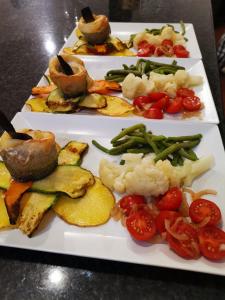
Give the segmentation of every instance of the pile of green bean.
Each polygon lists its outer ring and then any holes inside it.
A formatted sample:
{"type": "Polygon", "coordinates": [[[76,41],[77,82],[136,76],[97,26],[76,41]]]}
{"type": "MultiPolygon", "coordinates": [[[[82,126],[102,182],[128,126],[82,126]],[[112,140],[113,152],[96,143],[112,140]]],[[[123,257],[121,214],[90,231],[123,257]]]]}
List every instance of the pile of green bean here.
{"type": "MultiPolygon", "coordinates": [[[[154,159],[155,161],[168,159],[173,166],[183,165],[184,159],[186,158],[193,161],[198,160],[198,157],[192,149],[200,143],[202,136],[201,134],[192,135],[188,136],[166,137],[163,135],[154,135],[151,131],[147,131],[145,124],[137,124],[130,127],[121,130],[121,132],[111,140],[112,148],[108,149],[101,145],[95,140],[92,140],[92,144],[102,151],[110,155],[119,155],[125,153],[141,153],[145,154],[150,153],[155,153],[156,155],[154,159]]],[[[121,165],[123,162],[121,160],[121,165]]]]}
{"type": "Polygon", "coordinates": [[[185,68],[181,66],[177,65],[177,61],[173,61],[172,64],[167,64],[143,59],[139,59],[136,64],[137,65],[131,65],[129,66],[125,64],[123,64],[123,69],[119,69],[109,70],[105,76],[105,80],[120,82],[122,82],[128,74],[132,73],[136,76],[140,77],[145,74],[149,77],[151,71],[154,71],[155,73],[164,74],[174,74],[179,70],[184,70],[185,68]]]}

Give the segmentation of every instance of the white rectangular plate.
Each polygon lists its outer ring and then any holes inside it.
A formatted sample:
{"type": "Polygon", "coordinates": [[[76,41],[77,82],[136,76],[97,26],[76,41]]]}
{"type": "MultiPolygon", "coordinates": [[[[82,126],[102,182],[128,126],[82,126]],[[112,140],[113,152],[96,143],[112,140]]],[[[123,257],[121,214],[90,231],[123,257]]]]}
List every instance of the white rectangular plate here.
{"type": "MultiPolygon", "coordinates": [[[[201,60],[189,59],[186,60],[182,59],[176,59],[178,65],[184,66],[190,75],[197,75],[202,76],[203,80],[203,84],[194,88],[196,94],[201,100],[204,104],[204,108],[201,113],[201,119],[192,117],[188,119],[182,119],[180,114],[170,115],[172,114],[165,114],[164,119],[168,119],[177,120],[184,122],[193,121],[199,122],[200,121],[212,123],[219,123],[219,121],[214,102],[202,61],[201,60]]],[[[138,58],[130,57],[114,57],[80,56],[80,57],[84,62],[87,70],[90,76],[94,79],[103,79],[107,72],[112,69],[122,69],[123,64],[131,65],[132,64],[136,64],[138,58]]],[[[170,64],[174,60],[170,58],[151,58],[152,61],[156,61],[170,64]]],[[[88,110],[84,110],[78,113],[74,113],[77,115],[80,114],[84,115],[90,114],[95,115],[92,111],[88,110]]],[[[44,76],[38,84],[39,85],[46,85],[47,83],[44,76]]],[[[143,121],[143,117],[133,116],[129,118],[135,118],[143,121]]],[[[29,111],[28,107],[24,106],[22,111],[29,111]]],[[[122,93],[117,93],[118,97],[122,97],[122,93]]]]}
{"type": "MultiPolygon", "coordinates": [[[[157,29],[167,24],[167,23],[136,23],[130,22],[132,23],[118,22],[110,22],[111,30],[111,35],[119,38],[122,40],[129,40],[130,35],[133,34],[144,31],[146,28],[151,29],[155,28],[157,29]]],[[[190,53],[190,58],[201,59],[202,57],[199,46],[197,40],[193,25],[189,23],[185,23],[186,32],[185,36],[188,40],[186,43],[186,47],[187,49],[190,53]]],[[[71,34],[63,47],[73,47],[73,46],[78,39],[75,33],[75,31],[74,30],[71,34]]],[[[179,23],[169,23],[169,24],[173,25],[176,31],[180,32],[181,28],[179,23]]],[[[135,51],[134,49],[131,50],[135,51]]]]}
{"type": "MultiPolygon", "coordinates": [[[[181,258],[169,250],[168,246],[164,244],[147,245],[134,242],[129,235],[124,227],[118,222],[111,220],[106,224],[98,227],[84,228],[69,225],[57,217],[53,215],[51,220],[37,231],[32,238],[28,238],[18,230],[2,230],[0,233],[0,245],[7,246],[66,254],[135,263],[202,272],[223,275],[225,275],[225,262],[214,263],[202,258],[195,260],[186,260],[181,258]]],[[[136,120],[120,118],[116,121],[112,118],[96,117],[94,122],[91,116],[50,115],[44,114],[22,113],[18,113],[13,120],[16,129],[28,128],[44,130],[48,130],[55,133],[57,141],[62,145],[72,139],[78,139],[89,143],[90,148],[84,159],[82,166],[90,170],[97,176],[99,161],[104,157],[110,160],[115,160],[120,161],[120,157],[112,157],[105,154],[100,151],[91,144],[91,140],[95,139],[104,145],[109,146],[110,139],[118,133],[122,128],[130,126],[136,123],[136,120]]],[[[215,158],[215,166],[208,172],[196,180],[192,187],[195,190],[210,188],[217,190],[218,196],[206,197],[215,201],[221,209],[223,219],[225,219],[225,158],[224,151],[220,135],[217,126],[213,124],[200,124],[196,127],[194,124],[186,123],[179,126],[173,121],[157,122],[159,121],[147,121],[143,119],[143,123],[156,134],[175,135],[187,135],[199,133],[203,133],[203,138],[196,150],[197,154],[201,157],[212,153],[215,158]]]]}

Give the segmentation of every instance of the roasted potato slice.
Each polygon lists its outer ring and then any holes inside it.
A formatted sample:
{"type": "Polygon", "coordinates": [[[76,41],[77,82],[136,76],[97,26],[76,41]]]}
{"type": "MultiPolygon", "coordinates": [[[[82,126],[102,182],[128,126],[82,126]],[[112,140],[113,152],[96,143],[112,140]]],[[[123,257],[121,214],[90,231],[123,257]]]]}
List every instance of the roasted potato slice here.
{"type": "Polygon", "coordinates": [[[107,101],[107,105],[105,108],[97,109],[98,112],[104,115],[113,116],[121,116],[125,114],[133,111],[134,107],[123,99],[115,96],[113,96],[105,95],[106,101],[107,101]]]}
{"type": "Polygon", "coordinates": [[[106,107],[107,103],[105,97],[105,96],[98,94],[92,93],[94,94],[87,95],[84,99],[80,101],[78,106],[81,108],[86,108],[93,109],[102,108],[106,107]]]}
{"type": "Polygon", "coordinates": [[[4,162],[0,161],[0,188],[4,189],[8,189],[10,185],[11,179],[12,179],[10,174],[5,165],[4,162]]]}
{"type": "Polygon", "coordinates": [[[106,223],[110,217],[110,213],[115,203],[115,199],[113,195],[109,189],[105,186],[104,186],[99,178],[95,177],[95,183],[93,186],[89,187],[86,193],[83,197],[77,199],[73,199],[67,196],[62,195],[56,203],[53,208],[56,213],[64,220],[70,224],[77,225],[83,227],[100,225],[106,223]]]}
{"type": "Polygon", "coordinates": [[[45,98],[31,98],[26,101],[26,105],[30,108],[31,111],[36,112],[51,112],[50,108],[48,107],[46,103],[47,99],[45,98]]]}
{"type": "Polygon", "coordinates": [[[91,172],[80,167],[76,166],[58,166],[50,175],[38,181],[34,181],[30,190],[45,193],[51,193],[62,192],[68,194],[71,198],[75,198],[83,196],[85,194],[88,187],[94,184],[95,180],[91,172]]]}

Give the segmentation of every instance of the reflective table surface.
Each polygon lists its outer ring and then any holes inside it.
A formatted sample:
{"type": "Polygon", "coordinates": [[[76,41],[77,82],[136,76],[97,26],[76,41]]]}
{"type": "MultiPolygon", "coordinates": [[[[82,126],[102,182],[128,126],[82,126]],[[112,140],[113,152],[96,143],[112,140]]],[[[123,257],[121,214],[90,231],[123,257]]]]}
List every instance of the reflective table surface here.
{"type": "MultiPolygon", "coordinates": [[[[20,110],[30,93],[31,87],[37,83],[48,65],[49,58],[58,52],[74,27],[75,21],[80,15],[80,9],[87,5],[91,6],[93,11],[105,14],[109,16],[110,21],[133,22],[178,22],[182,20],[193,24],[196,32],[207,74],[221,122],[220,129],[224,137],[224,118],[222,106],[214,40],[214,34],[211,5],[210,0],[176,0],[172,1],[160,0],[99,0],[95,1],[49,0],[0,0],[0,86],[1,94],[0,101],[1,107],[11,119],[20,110]]],[[[115,262],[22,250],[0,247],[0,299],[134,299],[225,299],[225,278],[204,274],[115,262]]]]}

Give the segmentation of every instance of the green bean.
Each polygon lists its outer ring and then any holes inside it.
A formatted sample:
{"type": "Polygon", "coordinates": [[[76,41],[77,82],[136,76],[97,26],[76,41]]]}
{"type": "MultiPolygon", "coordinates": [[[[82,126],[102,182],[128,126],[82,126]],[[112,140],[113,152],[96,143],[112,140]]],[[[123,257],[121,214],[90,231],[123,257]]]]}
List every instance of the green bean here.
{"type": "Polygon", "coordinates": [[[129,140],[125,143],[116,147],[113,148],[109,150],[109,154],[112,155],[119,155],[124,153],[124,151],[125,153],[127,149],[133,147],[135,143],[131,138],[130,140],[129,140]]]}
{"type": "Polygon", "coordinates": [[[140,123],[141,124],[136,124],[127,128],[123,129],[120,133],[111,140],[111,144],[112,143],[116,141],[130,133],[135,131],[136,130],[145,130],[145,125],[140,123]]]}
{"type": "Polygon", "coordinates": [[[125,71],[126,70],[130,68],[125,64],[122,65],[125,71]]]}
{"type": "Polygon", "coordinates": [[[194,140],[200,139],[202,138],[202,134],[195,134],[197,135],[183,136],[178,136],[180,137],[172,136],[167,138],[167,141],[171,141],[178,142],[194,140]]]}
{"type": "Polygon", "coordinates": [[[123,144],[129,140],[129,138],[124,138],[120,140],[118,140],[112,143],[113,147],[115,147],[123,144]]]}
{"type": "Polygon", "coordinates": [[[127,149],[127,153],[140,153],[147,154],[151,152],[151,149],[148,147],[142,147],[140,148],[135,148],[127,149]]]}
{"type": "Polygon", "coordinates": [[[124,165],[125,164],[125,160],[121,160],[120,163],[120,165],[124,165]]]}
{"type": "Polygon", "coordinates": [[[114,81],[119,83],[123,81],[124,81],[124,80],[126,76],[121,77],[123,76],[118,77],[120,76],[117,76],[117,77],[113,79],[110,79],[104,78],[109,81],[114,81]]]}
{"type": "Polygon", "coordinates": [[[144,133],[142,132],[135,132],[137,131],[126,134],[129,136],[142,137],[144,138],[144,133]]]}
{"type": "Polygon", "coordinates": [[[179,156],[178,159],[178,165],[182,166],[184,161],[183,157],[181,156],[179,156]]]}
{"type": "Polygon", "coordinates": [[[181,34],[184,35],[185,35],[186,31],[185,25],[183,21],[181,19],[180,23],[181,29],[181,34]]]}
{"type": "Polygon", "coordinates": [[[197,160],[199,159],[195,152],[191,149],[187,149],[186,151],[193,156],[193,159],[194,157],[196,161],[197,160]]]}
{"type": "Polygon", "coordinates": [[[159,136],[153,135],[151,135],[151,137],[152,141],[156,142],[157,141],[161,141],[166,139],[166,137],[162,135],[157,135],[159,136]]]}
{"type": "Polygon", "coordinates": [[[192,155],[192,154],[187,152],[187,151],[182,148],[177,152],[180,154],[180,155],[190,160],[194,161],[198,160],[196,158],[196,156],[192,155]]]}
{"type": "Polygon", "coordinates": [[[147,142],[151,147],[153,149],[154,153],[157,153],[155,154],[159,153],[159,150],[155,142],[153,141],[152,141],[151,137],[152,136],[147,133],[145,133],[145,138],[147,142]]]}
{"type": "Polygon", "coordinates": [[[177,151],[182,148],[192,148],[197,145],[200,141],[198,139],[197,141],[193,141],[187,142],[177,143],[170,146],[163,151],[157,154],[157,155],[154,160],[156,163],[158,160],[162,160],[166,159],[167,156],[177,151]]]}
{"type": "Polygon", "coordinates": [[[131,73],[132,73],[137,76],[141,76],[142,74],[140,72],[133,70],[128,69],[128,70],[119,69],[117,70],[111,70],[107,72],[106,76],[113,75],[127,75],[131,73]]]}
{"type": "Polygon", "coordinates": [[[92,140],[92,144],[98,148],[100,150],[108,154],[110,151],[110,150],[99,144],[96,140],[92,140]]]}
{"type": "Polygon", "coordinates": [[[171,161],[171,163],[173,166],[177,166],[178,165],[179,155],[178,153],[174,153],[173,158],[171,161]]]}
{"type": "Polygon", "coordinates": [[[177,69],[171,66],[172,67],[167,67],[164,66],[160,67],[156,69],[154,69],[154,72],[157,73],[166,75],[171,74],[175,74],[177,71],[177,69]]]}
{"type": "Polygon", "coordinates": [[[126,76],[122,76],[117,74],[115,75],[106,75],[105,78],[107,80],[112,80],[116,79],[120,77],[124,77],[123,78],[126,76]]]}

